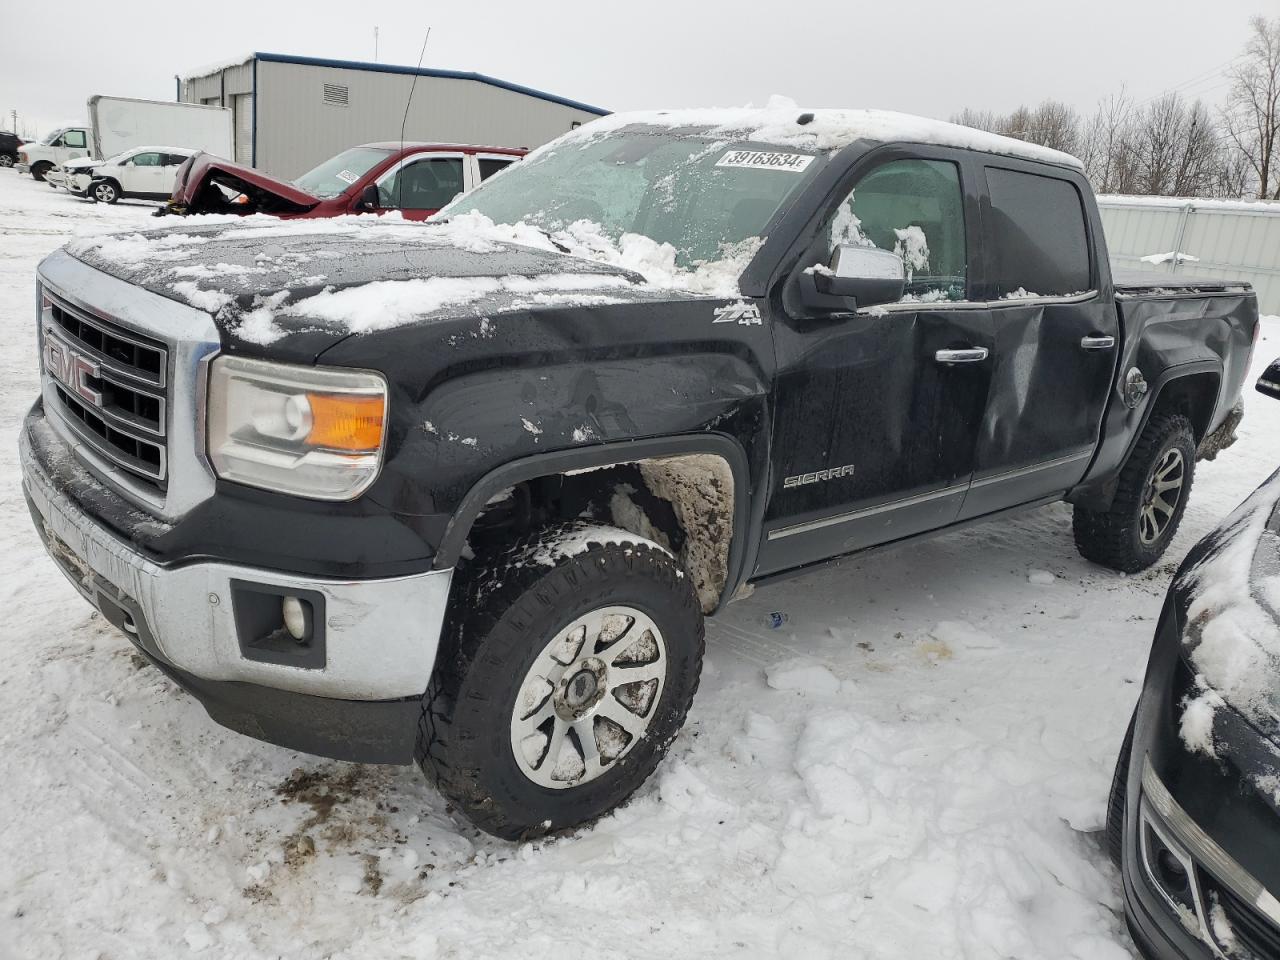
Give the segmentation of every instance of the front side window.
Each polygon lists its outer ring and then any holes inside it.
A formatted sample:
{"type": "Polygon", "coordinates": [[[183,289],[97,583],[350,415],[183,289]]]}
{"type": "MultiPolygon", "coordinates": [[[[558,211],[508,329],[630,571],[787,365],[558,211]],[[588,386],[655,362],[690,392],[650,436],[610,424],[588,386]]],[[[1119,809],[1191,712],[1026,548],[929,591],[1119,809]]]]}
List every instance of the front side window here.
{"type": "Polygon", "coordinates": [[[1061,296],[1085,292],[1090,289],[1090,250],[1081,199],[1074,185],[1062,179],[997,168],[986,168],[992,211],[988,243],[992,250],[994,295],[1001,298],[1019,298],[1035,296],[1061,296]]]}
{"type": "Polygon", "coordinates": [[[859,179],[850,195],[837,207],[827,227],[831,250],[843,242],[895,252],[903,261],[907,280],[905,300],[954,301],[965,299],[967,267],[963,200],[957,166],[949,161],[906,159],[881,164],[859,179]]]}
{"type": "Polygon", "coordinates": [[[150,152],[135,154],[129,161],[132,165],[142,167],[152,167],[161,165],[161,154],[157,153],[150,152]]]}
{"type": "Polygon", "coordinates": [[[450,157],[410,161],[378,184],[380,205],[387,208],[414,210],[439,210],[464,190],[463,159],[450,157]]]}
{"type": "Polygon", "coordinates": [[[81,130],[70,130],[65,133],[63,143],[66,147],[75,148],[84,148],[86,145],[86,139],[85,132],[81,130]]]}

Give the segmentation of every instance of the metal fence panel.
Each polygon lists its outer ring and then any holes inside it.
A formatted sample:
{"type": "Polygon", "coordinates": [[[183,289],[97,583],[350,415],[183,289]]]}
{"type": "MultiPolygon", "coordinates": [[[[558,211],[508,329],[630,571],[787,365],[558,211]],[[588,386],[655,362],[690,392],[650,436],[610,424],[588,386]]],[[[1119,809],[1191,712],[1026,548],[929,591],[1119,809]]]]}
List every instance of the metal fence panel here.
{"type": "Polygon", "coordinates": [[[1119,266],[1153,272],[1248,281],[1253,284],[1263,314],[1280,314],[1280,203],[1145,197],[1099,196],[1098,201],[1111,259],[1119,266]],[[1164,256],[1163,260],[1153,263],[1142,258],[1164,256]]]}

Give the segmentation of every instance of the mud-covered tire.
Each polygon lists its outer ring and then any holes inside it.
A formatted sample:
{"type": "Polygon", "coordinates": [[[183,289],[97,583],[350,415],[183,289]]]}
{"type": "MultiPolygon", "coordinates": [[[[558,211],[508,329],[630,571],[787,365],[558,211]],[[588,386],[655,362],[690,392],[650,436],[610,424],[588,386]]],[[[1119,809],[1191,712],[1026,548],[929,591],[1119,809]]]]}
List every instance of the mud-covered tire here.
{"type": "Polygon", "coordinates": [[[41,161],[33,165],[30,169],[30,174],[35,181],[40,182],[44,182],[46,173],[51,169],[53,165],[47,162],[41,161]]]}
{"type": "Polygon", "coordinates": [[[1105,833],[1106,852],[1116,867],[1120,868],[1122,859],[1124,822],[1126,807],[1127,783],[1131,758],[1136,712],[1131,718],[1118,756],[1108,797],[1105,833]]]}
{"type": "Polygon", "coordinates": [[[704,647],[703,616],[692,583],[670,552],[617,529],[576,524],[551,528],[517,542],[500,556],[485,558],[459,572],[433,677],[423,701],[415,754],[419,767],[456,809],[484,831],[506,839],[525,839],[590,822],[625,801],[653,772],[683,724],[699,683],[704,647]],[[662,633],[666,662],[664,679],[646,713],[648,725],[643,735],[593,780],[554,789],[538,784],[522,770],[512,744],[513,711],[529,671],[556,634],[593,610],[622,605],[643,612],[662,633]],[[556,549],[571,539],[574,550],[556,549]]]}
{"type": "Polygon", "coordinates": [[[1115,496],[1109,510],[1096,511],[1076,504],[1073,513],[1073,534],[1078,551],[1086,559],[1121,572],[1134,573],[1147,568],[1159,560],[1178,529],[1190,494],[1195,470],[1196,442],[1193,427],[1185,415],[1174,413],[1157,413],[1151,418],[1121,471],[1115,496]],[[1159,534],[1147,543],[1142,530],[1143,514],[1150,502],[1148,497],[1155,472],[1174,455],[1181,458],[1181,482],[1176,503],[1159,534]]]}

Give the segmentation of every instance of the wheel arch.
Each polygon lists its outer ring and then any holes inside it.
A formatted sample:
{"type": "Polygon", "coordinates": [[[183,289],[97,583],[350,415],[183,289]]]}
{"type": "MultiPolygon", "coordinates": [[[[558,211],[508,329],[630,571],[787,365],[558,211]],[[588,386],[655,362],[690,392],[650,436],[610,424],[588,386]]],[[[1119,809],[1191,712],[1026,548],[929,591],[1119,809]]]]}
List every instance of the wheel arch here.
{"type": "MultiPolygon", "coordinates": [[[[434,566],[441,570],[454,566],[462,556],[474,523],[491,499],[505,490],[528,481],[648,462],[667,461],[677,458],[711,456],[719,459],[727,466],[733,485],[732,527],[724,579],[714,610],[721,609],[745,579],[750,551],[752,485],[746,452],[737,441],[723,434],[701,433],[609,443],[589,447],[547,452],[510,461],[489,471],[469,489],[450,518],[436,554],[434,566]]],[[[685,528],[686,536],[697,537],[698,531],[685,528]]]]}
{"type": "Polygon", "coordinates": [[[1220,360],[1195,360],[1166,368],[1151,387],[1140,414],[1130,431],[1123,455],[1105,477],[1088,479],[1067,494],[1065,498],[1068,502],[1093,510],[1109,510],[1115,495],[1120,473],[1128,462],[1152,418],[1158,413],[1171,410],[1184,413],[1192,423],[1196,444],[1200,444],[1213,428],[1213,419],[1223,378],[1223,366],[1220,360]]]}

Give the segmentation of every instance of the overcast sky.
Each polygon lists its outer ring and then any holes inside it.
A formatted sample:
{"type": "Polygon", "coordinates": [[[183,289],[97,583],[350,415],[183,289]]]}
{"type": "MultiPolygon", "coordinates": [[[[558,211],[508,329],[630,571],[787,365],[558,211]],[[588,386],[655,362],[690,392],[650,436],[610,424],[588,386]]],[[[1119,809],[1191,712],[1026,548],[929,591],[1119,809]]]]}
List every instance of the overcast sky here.
{"type": "Polygon", "coordinates": [[[171,99],[175,96],[175,75],[252,50],[360,60],[374,60],[374,25],[380,26],[379,61],[413,65],[428,25],[433,29],[423,65],[476,71],[610,109],[761,103],[776,92],[811,107],[880,107],[945,118],[965,106],[1002,110],[1052,97],[1084,110],[1123,86],[1141,100],[1178,86],[1214,102],[1226,92],[1219,72],[1244,44],[1250,14],[1273,13],[1276,0],[1140,3],[1129,0],[917,2],[653,0],[544,0],[433,3],[417,0],[358,3],[323,0],[192,3],[181,0],[136,0],[114,5],[67,0],[44,4],[4,0],[0,9],[0,127],[8,127],[10,109],[44,129],[83,117],[91,94],[171,99]]]}

